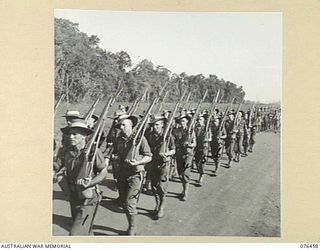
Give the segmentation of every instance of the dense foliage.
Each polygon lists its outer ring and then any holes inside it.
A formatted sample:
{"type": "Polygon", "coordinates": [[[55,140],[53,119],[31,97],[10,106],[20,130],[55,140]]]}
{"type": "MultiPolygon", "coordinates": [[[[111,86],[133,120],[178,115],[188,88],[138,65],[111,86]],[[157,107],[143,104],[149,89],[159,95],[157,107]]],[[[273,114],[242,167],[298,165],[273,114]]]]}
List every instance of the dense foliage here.
{"type": "Polygon", "coordinates": [[[177,100],[185,88],[192,92],[191,101],[198,101],[204,93],[207,88],[209,92],[206,101],[210,102],[219,88],[223,96],[221,102],[229,102],[233,96],[238,96],[240,100],[244,100],[245,93],[241,86],[239,87],[234,83],[220,79],[216,75],[210,74],[207,78],[201,74],[193,75],[188,75],[184,73],[177,74],[172,72],[163,66],[156,66],[146,58],[133,67],[130,56],[126,51],[114,52],[107,51],[99,47],[99,38],[93,35],[89,37],[87,34],[79,31],[78,24],[73,23],[68,20],[55,18],[55,96],[57,100],[64,92],[68,94],[69,102],[74,103],[93,100],[102,93],[106,96],[116,90],[121,84],[124,88],[118,101],[127,101],[131,102],[148,88],[146,99],[148,100],[158,93],[162,86],[167,83],[167,88],[168,94],[165,102],[171,102],[177,100]]]}

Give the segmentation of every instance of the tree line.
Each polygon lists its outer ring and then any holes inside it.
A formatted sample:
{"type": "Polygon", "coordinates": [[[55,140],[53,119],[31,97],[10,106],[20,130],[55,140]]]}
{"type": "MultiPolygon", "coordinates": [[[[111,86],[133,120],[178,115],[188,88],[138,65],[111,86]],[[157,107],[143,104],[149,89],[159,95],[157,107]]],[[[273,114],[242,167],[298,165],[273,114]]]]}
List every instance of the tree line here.
{"type": "Polygon", "coordinates": [[[181,96],[184,89],[187,88],[191,93],[190,100],[195,102],[201,99],[206,89],[208,89],[207,102],[211,102],[212,97],[216,94],[219,88],[222,95],[220,102],[225,103],[230,102],[233,97],[237,96],[239,100],[244,101],[245,93],[242,86],[238,86],[234,83],[219,78],[211,73],[207,78],[201,74],[193,75],[188,75],[183,72],[179,74],[172,72],[164,66],[160,65],[155,65],[149,60],[145,59],[133,66],[130,56],[126,51],[112,52],[103,49],[99,47],[99,38],[94,35],[89,36],[85,33],[80,31],[77,24],[65,19],[55,18],[55,33],[54,37],[55,55],[55,98],[57,101],[62,94],[67,94],[69,103],[91,102],[103,93],[108,94],[115,93],[119,86],[123,87],[123,90],[117,101],[124,102],[131,102],[143,93],[146,88],[148,89],[145,97],[147,101],[153,98],[161,89],[163,85],[167,84],[166,91],[168,92],[166,96],[166,102],[174,102],[181,96]]]}

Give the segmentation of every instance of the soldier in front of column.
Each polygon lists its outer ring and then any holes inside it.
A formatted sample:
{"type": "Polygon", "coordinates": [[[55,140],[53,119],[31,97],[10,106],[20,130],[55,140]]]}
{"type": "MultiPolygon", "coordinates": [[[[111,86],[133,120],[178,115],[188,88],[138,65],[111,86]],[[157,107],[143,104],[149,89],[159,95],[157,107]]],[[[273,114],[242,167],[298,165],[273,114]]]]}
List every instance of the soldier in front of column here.
{"type": "Polygon", "coordinates": [[[89,129],[83,120],[75,119],[70,124],[70,125],[61,129],[62,132],[69,137],[70,144],[64,158],[58,160],[55,165],[55,170],[58,171],[65,166],[66,170],[66,177],[70,191],[70,196],[69,198],[73,223],[70,233],[71,236],[79,236],[92,235],[92,226],[101,197],[98,187],[98,184],[106,178],[107,172],[107,166],[102,153],[99,149],[97,149],[96,156],[94,160],[93,169],[89,172],[89,176],[83,179],[78,179],[79,172],[83,166],[85,158],[84,157],[85,153],[86,141],[87,136],[93,133],[93,130],[89,129]]]}
{"type": "Polygon", "coordinates": [[[188,124],[191,118],[187,115],[182,115],[175,120],[181,125],[174,130],[173,134],[175,141],[176,151],[176,155],[177,169],[181,182],[182,182],[183,190],[180,196],[182,201],[187,201],[189,186],[191,170],[193,158],[193,152],[196,145],[196,140],[195,135],[193,129],[189,135],[188,124]]]}
{"type": "Polygon", "coordinates": [[[202,186],[203,179],[204,175],[204,168],[206,160],[207,152],[208,148],[207,147],[207,142],[210,138],[206,134],[206,128],[205,123],[208,116],[207,114],[200,114],[198,118],[197,125],[195,128],[196,143],[195,152],[195,162],[197,169],[199,173],[198,186],[202,186]]]}
{"type": "Polygon", "coordinates": [[[136,235],[136,231],[137,227],[136,223],[137,209],[137,205],[142,188],[145,169],[144,170],[144,165],[152,160],[152,153],[145,137],[142,135],[141,142],[136,151],[137,154],[133,160],[127,158],[128,154],[132,147],[133,127],[138,123],[138,117],[127,115],[121,115],[118,119],[118,126],[121,132],[119,134],[115,142],[113,154],[117,156],[116,160],[119,167],[118,183],[121,195],[120,198],[123,198],[122,202],[124,205],[129,226],[127,231],[128,235],[136,235]]]}
{"type": "Polygon", "coordinates": [[[166,196],[168,188],[169,179],[170,163],[171,158],[175,153],[175,147],[172,135],[169,135],[167,143],[167,148],[162,148],[164,147],[163,142],[164,130],[166,125],[167,119],[163,116],[153,116],[150,122],[150,124],[153,128],[151,133],[147,135],[147,140],[149,144],[152,154],[152,161],[147,164],[150,172],[151,185],[153,194],[155,197],[156,202],[156,206],[154,211],[158,219],[164,217],[164,212],[166,200],[166,196]]]}

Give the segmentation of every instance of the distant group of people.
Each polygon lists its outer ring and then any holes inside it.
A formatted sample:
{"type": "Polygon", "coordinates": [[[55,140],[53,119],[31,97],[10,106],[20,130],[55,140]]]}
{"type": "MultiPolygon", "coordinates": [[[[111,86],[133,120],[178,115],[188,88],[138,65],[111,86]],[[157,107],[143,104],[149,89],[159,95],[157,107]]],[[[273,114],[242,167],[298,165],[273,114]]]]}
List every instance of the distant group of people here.
{"type": "Polygon", "coordinates": [[[234,162],[239,162],[241,158],[248,156],[248,152],[253,152],[257,133],[271,129],[275,132],[280,131],[280,109],[264,107],[252,108],[246,111],[240,109],[221,111],[216,109],[211,113],[207,109],[199,112],[195,109],[188,110],[182,109],[177,116],[172,117],[172,110],[164,110],[160,113],[149,116],[145,127],[139,125],[145,114],[138,116],[128,113],[128,108],[120,105],[112,118],[112,124],[108,131],[103,131],[100,140],[95,142],[97,144],[92,165],[83,178],[79,178],[84,165],[92,155],[86,151],[88,143],[95,132],[99,116],[91,115],[88,119],[84,119],[77,110],[67,111],[65,117],[67,125],[61,129],[62,135],[61,146],[55,155],[53,165],[55,173],[60,173],[63,179],[67,185],[73,223],[70,235],[92,235],[92,225],[102,196],[98,184],[103,182],[107,175],[107,167],[111,167],[119,196],[115,203],[125,211],[129,226],[127,231],[127,235],[136,235],[137,229],[137,206],[141,192],[151,190],[155,198],[155,208],[152,214],[159,219],[165,216],[166,198],[170,179],[176,176],[181,181],[182,189],[180,196],[181,201],[187,201],[192,168],[196,169],[199,174],[198,185],[202,187],[205,167],[209,157],[213,160],[214,166],[211,170],[214,177],[218,175],[222,152],[226,153],[228,159],[225,167],[230,168],[234,162]],[[141,137],[136,136],[138,126],[143,129],[141,137]],[[190,127],[193,120],[197,121],[190,127]],[[135,145],[134,140],[140,142],[135,145]],[[134,153],[134,157],[128,156],[134,153]]]}

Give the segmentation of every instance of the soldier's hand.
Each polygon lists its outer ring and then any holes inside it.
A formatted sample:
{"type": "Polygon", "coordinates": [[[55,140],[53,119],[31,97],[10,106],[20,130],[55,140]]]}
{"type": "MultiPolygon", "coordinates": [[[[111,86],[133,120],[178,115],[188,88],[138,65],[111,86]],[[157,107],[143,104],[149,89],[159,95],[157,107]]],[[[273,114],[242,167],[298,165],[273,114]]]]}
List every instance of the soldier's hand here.
{"type": "Polygon", "coordinates": [[[77,184],[82,186],[86,188],[90,185],[92,179],[90,178],[83,178],[85,179],[81,179],[77,180],[77,184]]]}
{"type": "Polygon", "coordinates": [[[160,156],[164,158],[168,157],[167,156],[167,154],[165,153],[159,153],[160,156]]]}
{"type": "Polygon", "coordinates": [[[134,166],[140,165],[138,163],[138,161],[134,160],[129,160],[127,161],[126,161],[129,165],[134,166]]]}

